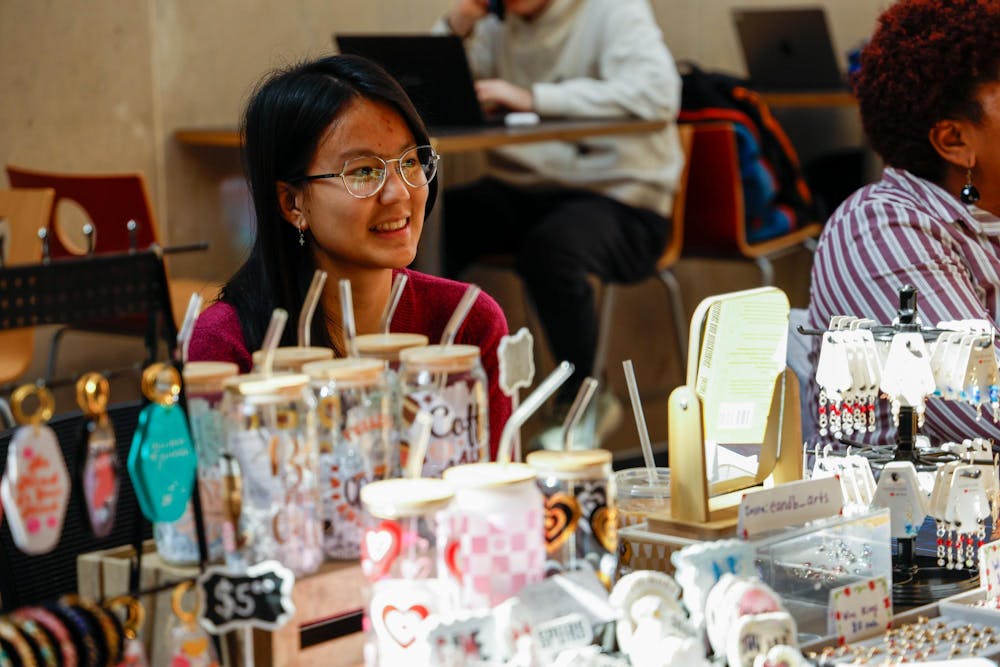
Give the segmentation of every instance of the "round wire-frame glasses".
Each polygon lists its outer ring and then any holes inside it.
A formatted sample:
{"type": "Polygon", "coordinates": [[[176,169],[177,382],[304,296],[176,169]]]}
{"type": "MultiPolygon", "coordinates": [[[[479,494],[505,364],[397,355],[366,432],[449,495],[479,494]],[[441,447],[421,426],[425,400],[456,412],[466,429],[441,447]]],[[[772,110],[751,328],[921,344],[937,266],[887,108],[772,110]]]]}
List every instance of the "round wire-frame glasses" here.
{"type": "Polygon", "coordinates": [[[367,198],[376,195],[383,187],[387,179],[389,164],[394,162],[397,172],[405,183],[411,188],[419,188],[428,185],[435,175],[440,157],[429,144],[408,148],[398,158],[384,159],[376,155],[360,156],[346,160],[341,172],[303,176],[294,181],[301,182],[340,177],[348,193],[355,198],[367,198]]]}

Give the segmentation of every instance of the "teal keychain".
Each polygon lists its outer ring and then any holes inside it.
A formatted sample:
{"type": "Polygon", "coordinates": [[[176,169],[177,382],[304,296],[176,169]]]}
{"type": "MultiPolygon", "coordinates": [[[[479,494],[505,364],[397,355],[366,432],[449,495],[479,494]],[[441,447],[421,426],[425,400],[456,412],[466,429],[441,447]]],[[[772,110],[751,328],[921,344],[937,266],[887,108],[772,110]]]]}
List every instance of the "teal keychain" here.
{"type": "Polygon", "coordinates": [[[184,412],[177,404],[181,386],[179,373],[171,366],[158,363],[146,368],[142,378],[142,392],[152,402],[141,411],[128,458],[127,467],[142,512],[151,522],[172,522],[181,518],[192,494],[197,464],[197,457],[184,412]]]}

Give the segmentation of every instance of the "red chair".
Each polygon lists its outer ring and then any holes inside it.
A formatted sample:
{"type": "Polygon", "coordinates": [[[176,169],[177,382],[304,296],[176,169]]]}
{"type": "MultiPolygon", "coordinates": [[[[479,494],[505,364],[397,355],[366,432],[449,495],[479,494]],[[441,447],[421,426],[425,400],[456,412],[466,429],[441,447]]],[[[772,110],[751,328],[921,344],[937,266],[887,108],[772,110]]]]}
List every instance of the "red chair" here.
{"type": "MultiPolygon", "coordinates": [[[[17,188],[52,188],[55,192],[55,200],[48,226],[50,257],[54,259],[84,255],[88,251],[74,243],[59,222],[59,204],[65,199],[79,205],[90,219],[94,229],[93,253],[127,252],[132,247],[127,224],[132,219],[136,224],[134,247],[144,249],[158,242],[158,232],[143,176],[139,173],[117,174],[64,174],[36,171],[8,165],[7,172],[10,183],[17,188]]],[[[218,286],[203,280],[171,277],[167,271],[173,317],[184,317],[191,294],[198,292],[209,302],[218,293],[218,286]]],[[[147,326],[146,317],[129,317],[98,321],[73,327],[80,330],[145,337],[147,326]]],[[[58,344],[66,329],[56,331],[50,350],[47,379],[54,376],[58,344]]]]}
{"type": "Polygon", "coordinates": [[[742,188],[735,130],[730,123],[720,122],[690,123],[695,130],[687,184],[684,251],[685,256],[708,258],[725,258],[742,257],[755,261],[761,273],[761,285],[772,285],[774,280],[772,260],[802,248],[813,251],[822,228],[821,224],[814,222],[805,224],[785,235],[755,243],[747,242],[742,188]]]}

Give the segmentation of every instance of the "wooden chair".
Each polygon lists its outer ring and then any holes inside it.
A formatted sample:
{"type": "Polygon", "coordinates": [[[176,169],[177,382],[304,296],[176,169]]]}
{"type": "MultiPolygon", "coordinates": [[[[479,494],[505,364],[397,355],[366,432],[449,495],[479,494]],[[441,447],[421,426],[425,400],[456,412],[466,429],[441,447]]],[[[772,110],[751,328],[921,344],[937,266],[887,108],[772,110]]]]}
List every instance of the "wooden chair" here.
{"type": "Polygon", "coordinates": [[[747,242],[742,188],[735,130],[730,123],[720,122],[690,123],[694,133],[686,196],[684,256],[715,258],[741,257],[754,261],[760,270],[762,286],[772,285],[774,280],[772,260],[802,248],[813,252],[823,225],[815,222],[805,224],[785,235],[755,243],[747,242]]]}
{"type": "MultiPolygon", "coordinates": [[[[46,187],[54,190],[55,198],[48,224],[50,255],[52,259],[81,256],[89,250],[73,242],[59,223],[59,203],[65,200],[77,203],[89,217],[94,230],[92,251],[96,253],[127,252],[133,244],[127,224],[131,219],[136,222],[134,247],[144,249],[157,242],[159,237],[144,178],[140,173],[112,174],[64,174],[31,170],[8,165],[7,172],[10,183],[15,187],[46,187]]],[[[184,315],[191,295],[198,292],[210,303],[218,291],[218,286],[203,280],[170,277],[168,273],[172,309],[175,319],[184,315]]],[[[81,330],[139,336],[145,336],[147,323],[143,316],[102,321],[74,327],[81,330]]],[[[53,336],[46,378],[51,379],[54,374],[59,342],[66,329],[61,329],[53,336]]]]}
{"type": "MultiPolygon", "coordinates": [[[[50,188],[33,189],[0,189],[0,265],[7,266],[40,262],[42,255],[41,244],[36,231],[48,226],[54,199],[54,191],[50,188]]],[[[0,332],[0,383],[6,383],[19,377],[31,364],[34,347],[34,328],[21,328],[0,332]]],[[[0,304],[0,317],[3,313],[3,304],[0,304]]]]}

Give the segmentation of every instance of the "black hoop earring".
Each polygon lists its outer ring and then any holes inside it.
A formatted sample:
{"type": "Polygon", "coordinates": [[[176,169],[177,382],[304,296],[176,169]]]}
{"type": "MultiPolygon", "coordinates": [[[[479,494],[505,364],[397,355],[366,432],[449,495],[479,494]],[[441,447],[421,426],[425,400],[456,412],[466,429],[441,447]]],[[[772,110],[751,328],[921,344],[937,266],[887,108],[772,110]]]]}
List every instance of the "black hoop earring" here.
{"type": "Polygon", "coordinates": [[[976,203],[980,200],[980,194],[978,190],[972,183],[972,170],[967,168],[966,178],[966,182],[961,191],[960,198],[963,203],[967,205],[972,205],[976,203]]]}

